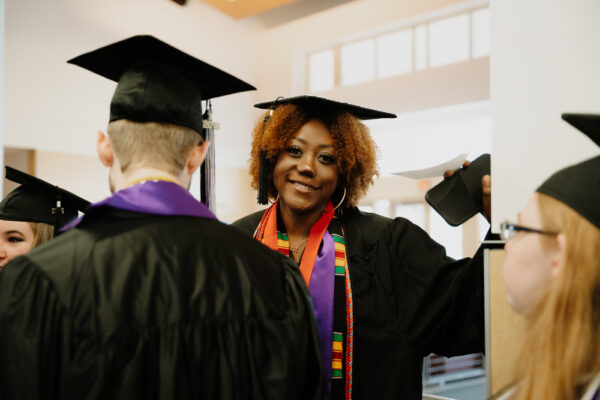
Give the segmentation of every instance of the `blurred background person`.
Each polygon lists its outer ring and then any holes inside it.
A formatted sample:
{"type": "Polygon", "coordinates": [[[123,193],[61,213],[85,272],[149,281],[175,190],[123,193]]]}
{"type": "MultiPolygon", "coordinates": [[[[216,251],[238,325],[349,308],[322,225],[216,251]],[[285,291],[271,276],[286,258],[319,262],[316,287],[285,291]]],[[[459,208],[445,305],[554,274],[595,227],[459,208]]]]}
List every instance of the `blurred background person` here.
{"type": "Polygon", "coordinates": [[[10,167],[6,166],[6,179],[22,184],[7,195],[0,203],[0,269],[15,257],[25,254],[34,248],[52,239],[61,227],[78,216],[78,211],[85,211],[89,202],[67,191],[28,174],[10,167]]]}

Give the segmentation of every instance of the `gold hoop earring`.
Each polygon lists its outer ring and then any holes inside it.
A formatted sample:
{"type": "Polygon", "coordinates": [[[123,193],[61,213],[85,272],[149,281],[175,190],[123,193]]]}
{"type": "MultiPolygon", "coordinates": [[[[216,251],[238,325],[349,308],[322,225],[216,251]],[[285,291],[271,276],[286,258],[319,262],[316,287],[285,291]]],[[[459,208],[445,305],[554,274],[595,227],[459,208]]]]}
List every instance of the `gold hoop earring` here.
{"type": "Polygon", "coordinates": [[[272,205],[276,203],[279,199],[279,193],[277,193],[277,195],[274,201],[271,202],[269,199],[269,202],[271,205],[272,205]]]}
{"type": "Polygon", "coordinates": [[[334,210],[337,210],[343,203],[345,199],[346,195],[346,189],[344,186],[344,192],[342,197],[338,204],[334,207],[334,210]]]}

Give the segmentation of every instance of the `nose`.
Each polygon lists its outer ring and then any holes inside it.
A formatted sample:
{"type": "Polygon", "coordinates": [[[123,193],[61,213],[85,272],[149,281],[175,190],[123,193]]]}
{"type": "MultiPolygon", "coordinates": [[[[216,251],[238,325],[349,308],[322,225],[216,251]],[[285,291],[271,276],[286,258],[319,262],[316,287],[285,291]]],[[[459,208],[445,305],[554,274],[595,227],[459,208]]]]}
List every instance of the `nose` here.
{"type": "Polygon", "coordinates": [[[314,176],[315,172],[314,157],[313,157],[309,155],[304,155],[299,161],[298,166],[298,170],[301,174],[310,176],[314,176]]]}
{"type": "MultiPolygon", "coordinates": [[[[505,241],[504,248],[505,252],[509,252],[512,246],[512,244],[514,240],[508,239],[506,240],[505,241]]],[[[513,237],[512,239],[514,239],[513,237]]]]}
{"type": "Polygon", "coordinates": [[[6,249],[5,248],[3,243],[1,246],[0,244],[0,267],[4,266],[7,262],[8,262],[6,249]]]}

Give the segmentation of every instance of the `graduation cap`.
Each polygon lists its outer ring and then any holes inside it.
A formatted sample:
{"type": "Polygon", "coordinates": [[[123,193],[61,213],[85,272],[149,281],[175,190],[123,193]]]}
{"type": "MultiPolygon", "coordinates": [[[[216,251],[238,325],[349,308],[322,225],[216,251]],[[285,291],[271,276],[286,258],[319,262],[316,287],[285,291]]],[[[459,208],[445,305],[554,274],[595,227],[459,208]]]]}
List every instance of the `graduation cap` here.
{"type": "Polygon", "coordinates": [[[46,223],[55,227],[55,234],[59,233],[58,229],[78,216],[78,211],[85,211],[90,203],[76,195],[38,178],[13,168],[6,166],[6,179],[22,184],[9,193],[0,203],[0,219],[7,220],[46,223]]]}
{"type": "MultiPolygon", "coordinates": [[[[273,101],[255,104],[254,107],[261,109],[269,109],[270,113],[266,115],[263,124],[263,133],[268,120],[273,111],[279,106],[285,104],[291,104],[308,112],[315,115],[315,117],[326,115],[333,115],[337,113],[346,112],[361,120],[366,120],[384,118],[396,118],[395,114],[362,107],[357,105],[336,101],[320,97],[307,95],[285,98],[280,97],[273,101]]],[[[260,160],[259,177],[258,204],[268,204],[268,162],[265,150],[261,150],[260,160]]]]}
{"type": "Polygon", "coordinates": [[[461,169],[449,178],[445,179],[437,185],[426,192],[425,199],[444,219],[448,223],[453,226],[457,226],[463,223],[483,209],[482,182],[482,177],[490,173],[490,155],[486,153],[477,158],[467,167],[461,169]]]}
{"type": "Polygon", "coordinates": [[[279,98],[273,101],[255,104],[254,107],[261,109],[274,109],[280,105],[285,104],[291,104],[304,109],[323,114],[331,114],[345,111],[362,120],[366,120],[384,118],[396,118],[395,114],[385,112],[366,108],[348,103],[340,102],[316,96],[303,95],[294,97],[284,98],[279,98]]]}
{"type": "Polygon", "coordinates": [[[213,143],[201,172],[203,192],[202,196],[205,203],[209,202],[209,196],[215,196],[211,186],[214,181],[214,143],[212,135],[217,124],[212,121],[212,111],[208,100],[221,96],[256,89],[253,86],[219,69],[183,52],[160,40],[148,35],[139,35],[111,44],[71,59],[68,63],[74,64],[119,83],[111,100],[109,122],[125,119],[137,122],[161,122],[191,128],[213,143]],[[207,101],[203,111],[202,100],[207,101]]]}
{"type": "MultiPolygon", "coordinates": [[[[567,205],[573,209],[600,229],[600,155],[560,170],[547,179],[536,191],[553,197],[567,205]]],[[[590,138],[596,145],[600,146],[600,114],[578,114],[564,113],[561,117],[590,138]]]]}

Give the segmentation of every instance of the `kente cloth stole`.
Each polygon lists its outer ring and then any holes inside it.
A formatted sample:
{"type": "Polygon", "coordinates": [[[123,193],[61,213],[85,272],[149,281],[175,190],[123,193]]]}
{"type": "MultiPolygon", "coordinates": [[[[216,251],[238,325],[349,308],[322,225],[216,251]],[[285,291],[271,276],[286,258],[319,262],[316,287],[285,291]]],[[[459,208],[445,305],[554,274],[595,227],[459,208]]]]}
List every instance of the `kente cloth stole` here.
{"type": "MultiPolygon", "coordinates": [[[[338,216],[329,203],[324,213],[311,229],[306,248],[300,262],[300,268],[313,300],[315,317],[318,329],[324,366],[332,365],[328,379],[332,399],[343,398],[350,400],[352,396],[353,324],[353,310],[352,293],[343,230],[338,216]]],[[[289,256],[289,239],[282,222],[277,216],[277,202],[265,211],[253,236],[269,247],[289,256]]]]}

